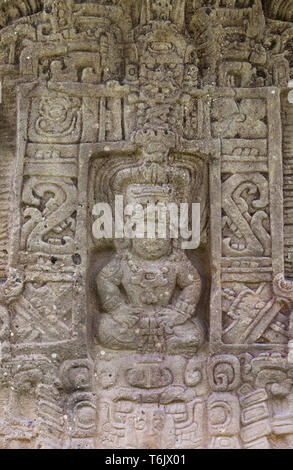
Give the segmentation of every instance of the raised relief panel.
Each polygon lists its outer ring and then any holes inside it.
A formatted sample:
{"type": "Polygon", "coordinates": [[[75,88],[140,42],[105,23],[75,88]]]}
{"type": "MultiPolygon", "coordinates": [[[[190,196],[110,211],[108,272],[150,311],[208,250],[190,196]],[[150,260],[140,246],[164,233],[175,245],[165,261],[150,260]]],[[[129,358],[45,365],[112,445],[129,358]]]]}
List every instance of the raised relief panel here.
{"type": "Polygon", "coordinates": [[[81,103],[79,99],[75,98],[71,98],[65,95],[52,94],[48,96],[43,96],[33,99],[31,105],[31,125],[29,129],[29,138],[31,142],[52,143],[75,143],[79,141],[81,129],[81,122],[80,109],[81,103]]]}
{"type": "Polygon", "coordinates": [[[247,449],[293,448],[292,367],[293,362],[292,173],[292,89],[293,63],[292,34],[292,2],[260,0],[95,0],[12,0],[0,3],[0,137],[0,404],[0,448],[57,449],[247,449]]]}
{"type": "Polygon", "coordinates": [[[222,340],[224,344],[286,344],[288,340],[289,310],[288,305],[275,295],[273,289],[273,279],[283,270],[282,227],[279,222],[279,203],[283,200],[279,189],[282,183],[282,164],[280,148],[276,148],[276,143],[280,137],[280,123],[276,119],[273,102],[279,107],[276,88],[258,91],[254,89],[254,95],[264,98],[248,97],[253,95],[252,91],[237,91],[238,100],[233,98],[217,99],[212,102],[212,125],[213,133],[221,138],[222,145],[221,182],[222,206],[222,263],[221,274],[222,296],[222,340]]]}

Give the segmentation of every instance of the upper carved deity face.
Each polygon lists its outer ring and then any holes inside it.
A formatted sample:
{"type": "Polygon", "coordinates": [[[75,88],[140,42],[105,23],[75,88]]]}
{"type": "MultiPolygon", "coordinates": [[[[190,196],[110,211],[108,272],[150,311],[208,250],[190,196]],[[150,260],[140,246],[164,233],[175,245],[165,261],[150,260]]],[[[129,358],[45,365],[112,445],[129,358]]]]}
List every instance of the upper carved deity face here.
{"type": "Polygon", "coordinates": [[[157,238],[153,239],[148,238],[140,239],[137,238],[132,240],[132,252],[138,256],[143,259],[150,260],[156,260],[168,255],[169,255],[172,247],[170,239],[161,239],[157,238]]]}
{"type": "MultiPolygon", "coordinates": [[[[170,52],[166,51],[165,53],[147,53],[142,63],[140,76],[143,92],[147,98],[159,98],[163,99],[174,98],[177,94],[182,83],[184,70],[182,61],[175,52],[170,52]]],[[[154,44],[151,46],[155,47],[154,44]]]]}

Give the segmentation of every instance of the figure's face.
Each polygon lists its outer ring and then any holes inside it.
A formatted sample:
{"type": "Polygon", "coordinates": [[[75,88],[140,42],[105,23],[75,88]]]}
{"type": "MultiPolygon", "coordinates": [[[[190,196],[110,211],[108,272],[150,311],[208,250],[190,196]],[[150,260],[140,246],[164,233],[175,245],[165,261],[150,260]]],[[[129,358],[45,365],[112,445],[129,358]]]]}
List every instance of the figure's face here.
{"type": "Polygon", "coordinates": [[[171,243],[170,239],[150,239],[144,238],[146,239],[134,239],[132,242],[132,246],[133,252],[143,259],[151,260],[155,260],[160,258],[169,254],[171,249],[171,243]]]}

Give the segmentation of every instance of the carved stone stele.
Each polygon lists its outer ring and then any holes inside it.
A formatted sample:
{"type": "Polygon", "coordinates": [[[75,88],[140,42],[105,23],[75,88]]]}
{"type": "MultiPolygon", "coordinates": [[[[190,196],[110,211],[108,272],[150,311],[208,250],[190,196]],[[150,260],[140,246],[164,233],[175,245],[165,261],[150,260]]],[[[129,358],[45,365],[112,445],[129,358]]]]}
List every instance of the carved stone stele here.
{"type": "Polygon", "coordinates": [[[293,1],[267,0],[0,0],[0,347],[0,449],[268,449],[293,448],[293,18],[293,1]],[[149,207],[190,208],[193,203],[198,208],[197,219],[186,212],[177,231],[170,213],[165,216],[173,228],[163,236],[155,230],[151,237],[144,224],[139,237],[132,236],[140,224],[128,208],[142,211],[140,222],[148,219],[149,207]],[[185,219],[185,230],[196,229],[201,241],[192,247],[181,229],[185,219]],[[115,215],[113,225],[106,216],[115,215]]]}

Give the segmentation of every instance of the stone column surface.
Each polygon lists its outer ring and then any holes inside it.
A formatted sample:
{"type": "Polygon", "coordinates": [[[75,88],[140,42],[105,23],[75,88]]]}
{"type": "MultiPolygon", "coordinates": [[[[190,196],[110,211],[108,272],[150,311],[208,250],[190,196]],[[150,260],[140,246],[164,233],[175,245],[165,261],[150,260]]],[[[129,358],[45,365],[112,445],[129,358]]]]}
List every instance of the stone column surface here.
{"type": "Polygon", "coordinates": [[[0,449],[293,449],[293,0],[84,0],[0,0],[0,449]]]}

